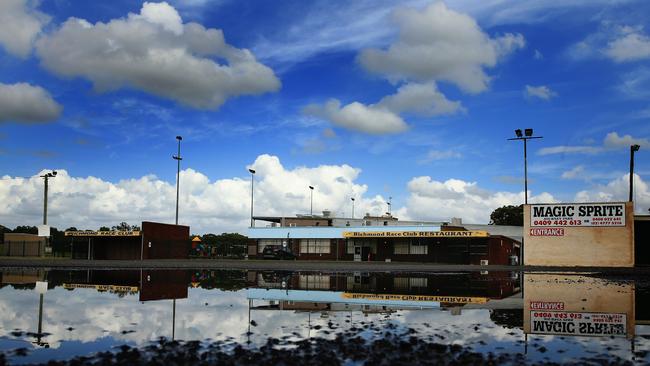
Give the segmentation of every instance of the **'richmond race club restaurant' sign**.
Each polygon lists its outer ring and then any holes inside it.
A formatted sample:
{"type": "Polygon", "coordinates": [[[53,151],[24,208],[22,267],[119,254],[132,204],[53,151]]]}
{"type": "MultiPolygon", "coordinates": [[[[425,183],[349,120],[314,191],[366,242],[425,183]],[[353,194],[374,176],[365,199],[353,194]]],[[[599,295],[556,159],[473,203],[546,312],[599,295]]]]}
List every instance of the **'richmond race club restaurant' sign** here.
{"type": "Polygon", "coordinates": [[[530,228],[544,228],[542,229],[531,229],[531,235],[538,236],[564,236],[564,229],[561,227],[621,227],[626,225],[626,212],[625,203],[587,203],[581,204],[547,204],[531,205],[530,218],[530,228]]]}
{"type": "Polygon", "coordinates": [[[485,231],[405,231],[373,231],[371,232],[343,232],[343,237],[348,238],[428,238],[439,238],[443,237],[448,238],[475,238],[479,237],[482,238],[489,237],[489,233],[485,231]]]}

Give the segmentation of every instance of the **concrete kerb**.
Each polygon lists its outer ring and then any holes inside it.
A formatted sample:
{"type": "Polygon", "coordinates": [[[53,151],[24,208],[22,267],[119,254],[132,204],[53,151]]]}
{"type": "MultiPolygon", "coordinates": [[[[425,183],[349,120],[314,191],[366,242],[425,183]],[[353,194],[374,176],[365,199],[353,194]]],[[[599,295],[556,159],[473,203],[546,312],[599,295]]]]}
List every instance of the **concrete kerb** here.
{"type": "Polygon", "coordinates": [[[15,268],[80,269],[94,268],[99,269],[138,269],[142,268],[153,269],[220,269],[243,270],[272,270],[338,272],[408,272],[503,271],[601,273],[612,274],[650,275],[650,267],[623,268],[613,267],[543,267],[539,266],[465,265],[458,265],[410,262],[387,262],[311,261],[244,260],[200,259],[174,260],[74,260],[68,260],[45,258],[6,258],[0,258],[0,267],[15,268]]]}

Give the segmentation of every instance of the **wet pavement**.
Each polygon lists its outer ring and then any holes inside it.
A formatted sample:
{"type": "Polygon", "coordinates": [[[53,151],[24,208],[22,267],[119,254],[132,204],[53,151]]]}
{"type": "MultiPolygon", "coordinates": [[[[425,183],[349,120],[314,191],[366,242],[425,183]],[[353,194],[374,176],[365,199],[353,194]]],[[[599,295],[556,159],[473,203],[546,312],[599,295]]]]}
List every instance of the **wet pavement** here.
{"type": "Polygon", "coordinates": [[[41,268],[6,268],[0,271],[0,364],[124,364],[408,364],[531,364],[550,363],[605,364],[648,364],[650,360],[650,277],[615,276],[592,273],[566,273],[494,271],[416,272],[355,272],[244,270],[167,270],[145,269],[117,270],[52,270],[41,268]]]}

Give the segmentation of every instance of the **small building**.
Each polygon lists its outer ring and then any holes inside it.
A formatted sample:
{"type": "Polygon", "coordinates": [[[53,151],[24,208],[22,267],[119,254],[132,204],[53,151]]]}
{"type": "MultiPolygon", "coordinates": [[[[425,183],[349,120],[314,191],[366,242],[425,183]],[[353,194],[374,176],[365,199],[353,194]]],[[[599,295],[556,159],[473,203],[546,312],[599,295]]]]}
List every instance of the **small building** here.
{"type": "Polygon", "coordinates": [[[509,237],[498,235],[491,235],[486,231],[468,231],[461,227],[441,226],[382,226],[337,227],[333,226],[302,226],[250,228],[248,235],[250,239],[248,250],[249,258],[261,258],[265,246],[276,246],[290,249],[298,260],[322,260],[430,262],[456,264],[496,264],[505,265],[518,263],[520,242],[509,237]]]}
{"type": "Polygon", "coordinates": [[[144,221],[142,225],[142,231],[66,231],[65,236],[70,238],[70,242],[73,259],[106,260],[180,259],[188,258],[190,247],[189,235],[190,230],[188,226],[148,222],[144,221]]]}
{"type": "Polygon", "coordinates": [[[41,257],[45,255],[46,237],[42,237],[34,234],[18,233],[4,233],[4,242],[2,256],[41,257]]]}

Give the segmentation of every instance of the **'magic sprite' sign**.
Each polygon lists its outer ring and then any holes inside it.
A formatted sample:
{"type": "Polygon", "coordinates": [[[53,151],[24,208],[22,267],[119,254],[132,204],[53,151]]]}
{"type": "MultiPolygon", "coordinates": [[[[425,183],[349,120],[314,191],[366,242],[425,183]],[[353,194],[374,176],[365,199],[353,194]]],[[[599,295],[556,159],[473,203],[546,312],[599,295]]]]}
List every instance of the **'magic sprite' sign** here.
{"type": "Polygon", "coordinates": [[[582,227],[586,226],[611,227],[616,227],[625,226],[625,220],[626,212],[625,203],[586,203],[582,204],[549,204],[531,205],[530,227],[582,227]]]}

